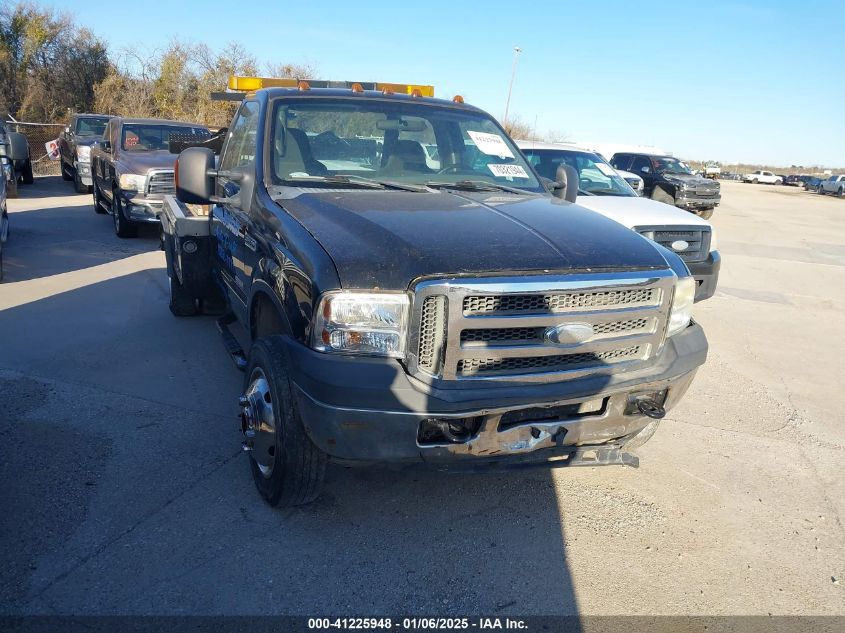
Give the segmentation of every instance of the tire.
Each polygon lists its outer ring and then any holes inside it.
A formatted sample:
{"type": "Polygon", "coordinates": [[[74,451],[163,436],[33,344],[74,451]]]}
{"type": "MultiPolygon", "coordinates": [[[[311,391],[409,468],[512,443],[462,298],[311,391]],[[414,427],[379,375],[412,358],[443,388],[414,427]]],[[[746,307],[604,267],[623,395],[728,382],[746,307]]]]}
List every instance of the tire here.
{"type": "Polygon", "coordinates": [[[60,168],[62,179],[65,181],[70,181],[74,179],[72,173],[71,175],[66,164],[63,160],[61,164],[61,170],[60,168]]]}
{"type": "Polygon", "coordinates": [[[839,197],[841,197],[845,196],[845,188],[840,187],[837,193],[838,198],[839,197]]]}
{"type": "Polygon", "coordinates": [[[774,183],[776,185],[782,185],[783,183],[783,181],[779,179],[776,179],[774,183]]]}
{"type": "Polygon", "coordinates": [[[751,181],[753,185],[754,184],[758,184],[758,182],[759,182],[757,178],[755,178],[751,181]]]}
{"type": "Polygon", "coordinates": [[[17,177],[13,175],[13,179],[11,181],[7,181],[6,186],[6,190],[7,198],[18,198],[18,188],[17,177]]]}
{"type": "Polygon", "coordinates": [[[102,203],[102,196],[100,195],[99,188],[94,184],[92,188],[93,197],[94,203],[94,207],[95,213],[100,214],[108,214],[107,210],[103,208],[102,203]]]}
{"type": "Polygon", "coordinates": [[[74,174],[73,178],[74,184],[74,188],[76,192],[81,194],[84,193],[88,193],[88,186],[82,183],[81,179],[78,173],[78,171],[74,170],[74,174]]]}
{"type": "Polygon", "coordinates": [[[186,292],[182,284],[176,279],[169,277],[170,294],[169,309],[174,316],[181,317],[195,316],[199,313],[199,309],[197,300],[186,292]]]}
{"type": "Polygon", "coordinates": [[[121,238],[135,238],[138,234],[138,225],[125,218],[123,214],[122,207],[117,190],[113,190],[112,203],[112,212],[115,231],[116,235],[121,238]]]}
{"type": "Polygon", "coordinates": [[[651,199],[660,202],[666,203],[674,206],[675,202],[674,198],[662,188],[656,185],[651,195],[651,199]]]}
{"type": "Polygon", "coordinates": [[[701,209],[694,211],[694,214],[700,217],[705,220],[709,220],[712,216],[714,211],[713,207],[708,209],[701,209]]]}
{"type": "Polygon", "coordinates": [[[288,366],[287,351],[281,336],[270,336],[258,340],[251,348],[245,378],[245,396],[251,404],[244,408],[244,429],[259,427],[249,452],[250,466],[256,487],[264,500],[271,506],[287,507],[307,504],[317,499],[322,489],[325,477],[327,456],[313,444],[307,434],[292,395],[288,366]],[[273,431],[269,431],[271,423],[273,431]]]}
{"type": "Polygon", "coordinates": [[[34,183],[34,178],[32,164],[31,160],[27,160],[23,170],[21,179],[23,184],[29,185],[34,183]]]}

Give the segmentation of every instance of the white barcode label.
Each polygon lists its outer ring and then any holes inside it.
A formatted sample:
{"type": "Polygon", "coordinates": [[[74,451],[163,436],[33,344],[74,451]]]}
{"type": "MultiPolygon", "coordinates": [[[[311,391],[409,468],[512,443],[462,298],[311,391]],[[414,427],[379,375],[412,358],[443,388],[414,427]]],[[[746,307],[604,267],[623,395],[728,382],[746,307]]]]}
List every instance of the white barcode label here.
{"type": "Polygon", "coordinates": [[[529,176],[523,167],[519,165],[503,164],[488,164],[488,167],[494,175],[498,177],[515,178],[529,178],[529,176]]]}

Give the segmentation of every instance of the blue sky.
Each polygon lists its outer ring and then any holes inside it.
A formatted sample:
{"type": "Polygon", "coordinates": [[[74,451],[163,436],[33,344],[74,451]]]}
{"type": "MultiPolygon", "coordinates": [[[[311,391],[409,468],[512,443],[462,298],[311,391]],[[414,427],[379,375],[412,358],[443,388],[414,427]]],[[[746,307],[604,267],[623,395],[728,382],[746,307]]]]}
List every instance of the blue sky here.
{"type": "Polygon", "coordinates": [[[163,48],[174,37],[215,47],[235,40],[263,62],[310,62],[319,69],[319,78],[367,80],[433,84],[439,97],[456,94],[500,117],[504,110],[515,45],[522,47],[509,111],[540,131],[561,130],[569,140],[653,144],[687,158],[779,164],[845,166],[845,41],[842,2],[789,1],[559,2],[467,2],[432,0],[411,2],[257,1],[184,0],[104,3],[75,1],[41,3],[67,12],[108,42],[113,54],[130,45],[152,51],[163,48]]]}

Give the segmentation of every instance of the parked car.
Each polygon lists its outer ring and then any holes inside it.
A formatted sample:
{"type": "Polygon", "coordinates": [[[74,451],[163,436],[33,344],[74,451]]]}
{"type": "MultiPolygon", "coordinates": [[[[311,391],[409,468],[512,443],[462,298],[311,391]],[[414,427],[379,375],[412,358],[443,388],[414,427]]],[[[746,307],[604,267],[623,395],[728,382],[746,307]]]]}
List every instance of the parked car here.
{"type": "Polygon", "coordinates": [[[91,191],[92,181],[90,163],[90,156],[91,146],[102,137],[107,123],[112,117],[107,115],[91,114],[75,114],[59,136],[60,168],[63,179],[67,181],[73,181],[76,193],[87,193],[91,191]]]}
{"type": "Polygon", "coordinates": [[[517,141],[518,146],[531,164],[543,178],[554,180],[561,164],[571,166],[579,174],[579,188],[576,203],[608,217],[649,238],[680,255],[695,278],[697,283],[696,302],[714,295],[720,270],[721,258],[717,248],[715,231],[709,222],[675,207],[638,196],[606,161],[601,155],[562,144],[517,141]]]}
{"type": "Polygon", "coordinates": [[[820,184],[821,184],[822,180],[821,178],[813,176],[804,176],[801,180],[803,186],[805,190],[812,191],[817,191],[820,184]]]}
{"type": "Polygon", "coordinates": [[[644,192],[644,182],[642,178],[634,173],[623,170],[615,170],[630,186],[638,196],[642,196],[644,192]]]}
{"type": "Polygon", "coordinates": [[[174,193],[174,168],[175,156],[168,151],[171,137],[210,138],[211,134],[207,127],[194,123],[167,120],[114,117],[107,122],[102,138],[91,149],[91,168],[93,184],[94,211],[99,214],[112,213],[116,235],[122,238],[136,237],[140,223],[157,223],[164,195],[174,193]]]}
{"type": "Polygon", "coordinates": [[[832,175],[818,184],[817,188],[818,194],[832,194],[840,196],[840,197],[845,196],[845,175],[832,175]]]}
{"type": "Polygon", "coordinates": [[[799,187],[804,185],[802,179],[805,176],[797,175],[786,175],[783,180],[783,184],[789,186],[794,186],[799,187]]]}
{"type": "Polygon", "coordinates": [[[3,171],[6,178],[6,194],[8,198],[16,198],[18,194],[18,184],[33,184],[34,180],[30,149],[26,137],[22,134],[9,131],[5,123],[0,120],[0,161],[4,164],[3,171]]]}
{"type": "Polygon", "coordinates": [[[755,184],[767,184],[780,185],[783,181],[782,177],[769,171],[757,170],[756,171],[743,175],[743,182],[755,184]]]}
{"type": "Polygon", "coordinates": [[[478,468],[567,460],[567,465],[605,465],[630,460],[629,447],[646,440],[668,407],[680,401],[708,349],[701,326],[690,319],[696,285],[681,257],[611,220],[576,204],[578,174],[569,166],[559,168],[552,195],[494,117],[459,100],[444,100],[367,88],[313,88],[303,81],[298,88],[266,88],[244,96],[218,161],[208,148],[188,148],[177,158],[177,199],[167,196],[162,216],[172,312],[178,316],[195,315],[209,301],[234,315],[217,323],[237,322],[252,345],[247,357],[229,331],[229,352],[245,372],[240,407],[244,447],[257,491],[270,505],[299,505],[318,497],[329,458],[350,465],[372,462],[478,468]],[[359,135],[384,138],[378,161],[364,146],[352,157],[347,142],[359,135]],[[440,169],[429,169],[420,139],[439,145],[440,169]],[[344,161],[338,170],[329,169],[324,161],[344,161]],[[201,205],[211,213],[197,214],[190,205],[201,205]],[[313,145],[322,144],[318,160],[313,145]]]}
{"type": "Polygon", "coordinates": [[[3,263],[3,254],[4,246],[7,240],[9,232],[9,226],[7,208],[6,178],[0,176],[0,282],[2,282],[4,274],[3,263]]]}
{"type": "Polygon", "coordinates": [[[644,181],[644,195],[654,200],[680,207],[698,215],[704,219],[709,219],[720,202],[720,186],[717,181],[695,175],[686,164],[674,157],[632,153],[616,153],[611,159],[610,163],[614,168],[630,171],[642,177],[644,181]]]}

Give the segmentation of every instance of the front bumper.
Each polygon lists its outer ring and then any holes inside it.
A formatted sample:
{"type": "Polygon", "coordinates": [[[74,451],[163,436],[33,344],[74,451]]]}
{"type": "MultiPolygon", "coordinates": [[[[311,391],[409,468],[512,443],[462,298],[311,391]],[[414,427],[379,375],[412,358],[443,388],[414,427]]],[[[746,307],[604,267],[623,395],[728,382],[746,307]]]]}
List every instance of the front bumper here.
{"type": "Polygon", "coordinates": [[[574,447],[600,446],[643,430],[652,420],[631,409],[632,398],[648,395],[663,399],[663,405],[668,411],[683,397],[696,371],[706,358],[707,342],[701,327],[693,323],[683,332],[669,339],[653,365],[625,373],[594,375],[551,383],[461,384],[461,388],[437,389],[410,378],[398,362],[384,359],[339,357],[315,352],[289,338],[288,347],[296,404],[312,442],[333,458],[348,461],[412,463],[416,462],[465,463],[484,461],[524,461],[527,456],[540,461],[571,453],[574,447]],[[474,420],[478,430],[464,441],[437,444],[419,441],[420,423],[430,419],[459,421],[474,420]],[[519,422],[500,426],[504,414],[522,411],[519,422]],[[566,416],[552,419],[546,414],[554,406],[570,412],[566,416]],[[573,413],[573,405],[580,405],[583,413],[573,413]]]}
{"type": "Polygon", "coordinates": [[[127,216],[131,221],[141,223],[159,223],[159,216],[162,212],[163,196],[152,196],[133,191],[125,191],[121,190],[120,195],[121,195],[123,208],[127,216]]]}
{"type": "Polygon", "coordinates": [[[74,167],[75,170],[78,175],[80,180],[84,185],[91,186],[93,185],[92,176],[90,162],[77,162],[74,167]]]}
{"type": "Polygon", "coordinates": [[[699,262],[690,262],[686,265],[695,279],[697,285],[695,299],[695,303],[712,297],[715,292],[719,275],[721,263],[721,258],[718,251],[711,251],[705,261],[699,262]]]}
{"type": "Polygon", "coordinates": [[[721,199],[720,195],[700,198],[692,195],[680,192],[676,195],[675,202],[675,206],[688,210],[693,209],[709,209],[714,208],[720,204],[721,199]]]}

